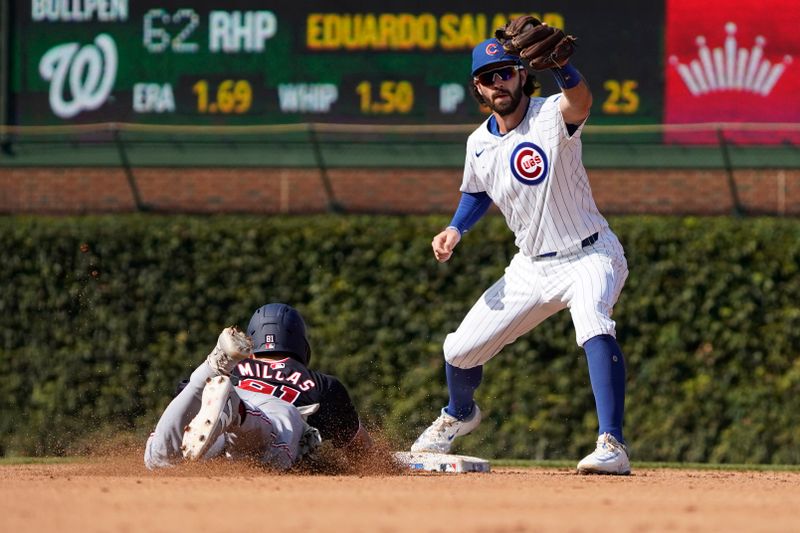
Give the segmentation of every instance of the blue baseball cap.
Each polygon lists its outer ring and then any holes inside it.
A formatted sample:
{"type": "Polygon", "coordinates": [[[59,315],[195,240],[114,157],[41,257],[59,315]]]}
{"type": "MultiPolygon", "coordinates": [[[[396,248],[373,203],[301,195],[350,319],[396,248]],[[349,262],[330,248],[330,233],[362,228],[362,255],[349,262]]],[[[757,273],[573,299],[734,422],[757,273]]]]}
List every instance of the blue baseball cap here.
{"type": "Polygon", "coordinates": [[[478,44],[473,50],[472,55],[472,74],[473,76],[480,70],[489,65],[497,63],[512,63],[521,64],[519,57],[506,53],[501,43],[495,38],[490,38],[478,44]]]}

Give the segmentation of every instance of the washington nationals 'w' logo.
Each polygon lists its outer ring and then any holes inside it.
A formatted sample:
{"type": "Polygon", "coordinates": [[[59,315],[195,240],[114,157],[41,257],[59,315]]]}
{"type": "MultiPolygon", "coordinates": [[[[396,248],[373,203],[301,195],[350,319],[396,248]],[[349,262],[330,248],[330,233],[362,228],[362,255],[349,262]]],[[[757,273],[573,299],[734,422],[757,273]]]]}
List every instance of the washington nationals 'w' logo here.
{"type": "Polygon", "coordinates": [[[78,43],[67,43],[56,46],[45,53],[39,64],[39,71],[43,79],[50,81],[49,100],[51,108],[56,115],[64,119],[73,117],[82,111],[96,109],[106,101],[114,84],[117,71],[117,49],[114,41],[108,34],[100,34],[95,39],[94,44],[88,44],[79,48],[78,43]],[[68,81],[68,92],[64,89],[68,81]]]}
{"type": "Polygon", "coordinates": [[[530,142],[523,142],[516,147],[512,153],[510,160],[511,171],[517,180],[526,185],[537,185],[543,181],[546,177],[548,172],[548,160],[543,150],[535,144],[530,142]]]}

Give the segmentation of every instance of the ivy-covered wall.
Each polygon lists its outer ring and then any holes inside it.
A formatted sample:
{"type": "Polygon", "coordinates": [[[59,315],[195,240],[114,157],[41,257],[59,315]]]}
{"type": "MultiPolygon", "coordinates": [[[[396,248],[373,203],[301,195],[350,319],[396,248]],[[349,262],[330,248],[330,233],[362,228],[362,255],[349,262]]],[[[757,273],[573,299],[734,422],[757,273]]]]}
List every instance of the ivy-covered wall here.
{"type": "MultiPolygon", "coordinates": [[[[339,216],[281,217],[234,216],[206,217],[127,216],[70,218],[8,217],[0,219],[2,294],[0,308],[0,454],[62,454],[77,442],[131,432],[145,438],[170,398],[176,382],[204,359],[224,325],[246,325],[252,312],[265,302],[282,301],[298,307],[309,324],[314,367],[339,376],[347,385],[368,426],[387,435],[400,447],[408,446],[447,401],[440,344],[482,292],[500,275],[515,251],[512,236],[499,216],[486,217],[467,235],[448,264],[435,263],[429,240],[449,219],[442,217],[339,216]]],[[[634,460],[800,463],[800,220],[773,219],[617,217],[609,220],[624,245],[631,273],[614,314],[629,368],[626,431],[634,460]]],[[[486,418],[474,435],[460,440],[455,451],[501,458],[579,458],[591,449],[597,425],[583,352],[575,344],[569,314],[563,311],[505,350],[488,364],[477,397],[486,418]]]]}

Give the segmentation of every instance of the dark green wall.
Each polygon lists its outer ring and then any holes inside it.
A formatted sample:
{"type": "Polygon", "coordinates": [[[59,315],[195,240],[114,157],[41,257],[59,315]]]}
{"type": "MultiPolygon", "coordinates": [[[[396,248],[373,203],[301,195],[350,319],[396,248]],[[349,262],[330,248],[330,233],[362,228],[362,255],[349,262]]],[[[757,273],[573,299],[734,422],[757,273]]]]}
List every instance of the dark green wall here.
{"type": "MultiPolygon", "coordinates": [[[[0,450],[5,454],[60,454],[83,441],[133,432],[143,439],[170,398],[174,385],[206,356],[224,325],[246,325],[252,311],[267,301],[285,301],[298,307],[308,319],[316,367],[342,377],[368,424],[406,447],[446,402],[441,343],[485,288],[500,276],[514,251],[512,238],[501,218],[488,217],[466,236],[450,263],[439,265],[432,258],[429,239],[448,221],[443,217],[395,217],[321,216],[304,218],[115,216],[76,218],[1,218],[0,223],[2,294],[0,301],[0,450]]],[[[631,274],[614,315],[629,368],[626,432],[634,460],[800,463],[800,220],[691,218],[628,218],[610,219],[626,249],[631,274]]],[[[569,313],[560,313],[490,361],[477,396],[486,419],[473,436],[461,440],[456,451],[505,458],[579,458],[592,447],[596,422],[584,356],[575,344],[569,313]]]]}

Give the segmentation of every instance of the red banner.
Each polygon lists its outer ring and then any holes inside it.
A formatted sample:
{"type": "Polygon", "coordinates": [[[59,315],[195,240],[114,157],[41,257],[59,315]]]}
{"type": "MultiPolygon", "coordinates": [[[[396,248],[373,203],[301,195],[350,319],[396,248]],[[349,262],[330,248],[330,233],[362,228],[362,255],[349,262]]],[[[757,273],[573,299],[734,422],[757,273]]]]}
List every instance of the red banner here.
{"type": "MultiPolygon", "coordinates": [[[[699,4],[694,0],[668,0],[666,4],[665,124],[678,124],[709,122],[800,123],[800,4],[795,0],[705,0],[699,4]]],[[[725,132],[726,139],[746,143],[778,143],[786,141],[800,142],[800,132],[758,131],[739,131],[725,132]]],[[[667,133],[665,140],[675,142],[717,142],[716,133],[667,133]]]]}

